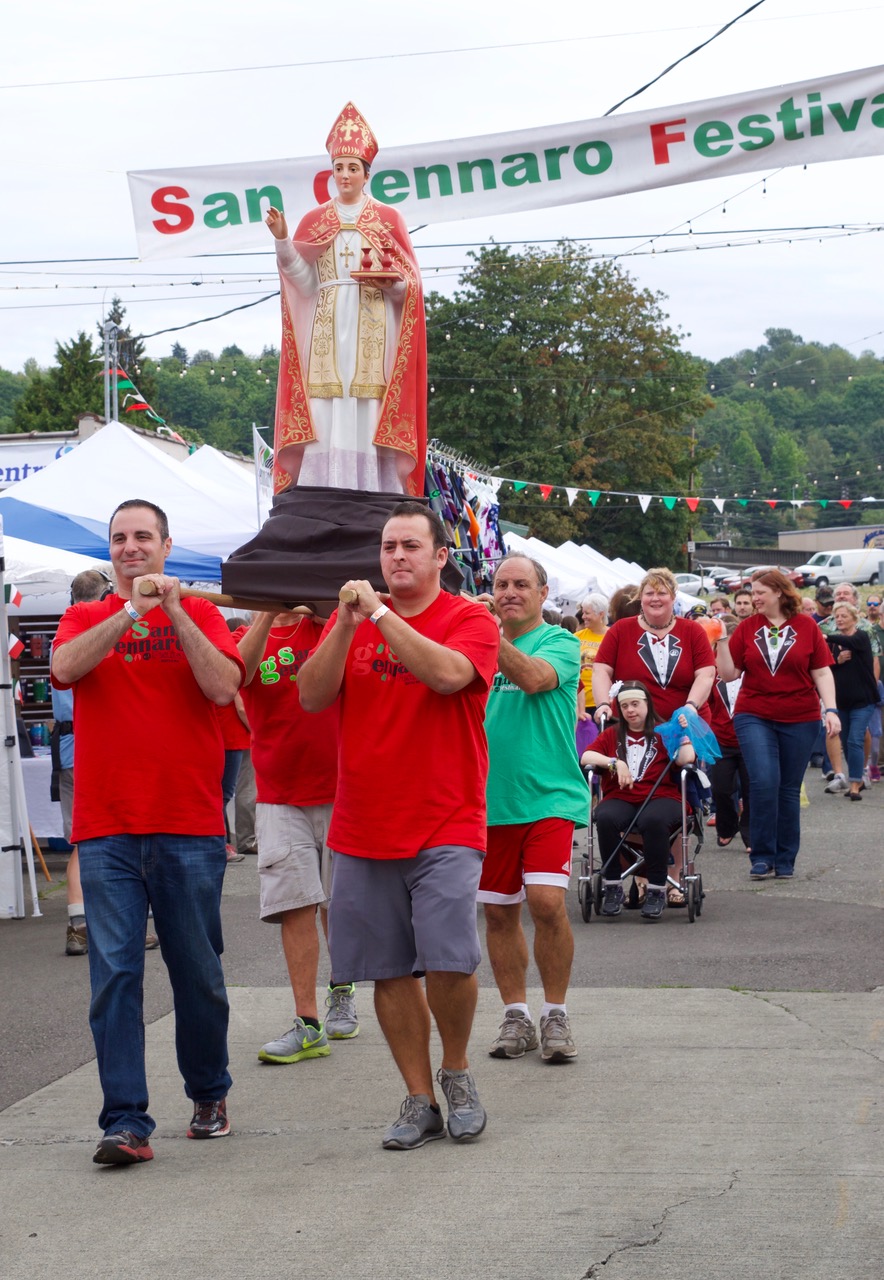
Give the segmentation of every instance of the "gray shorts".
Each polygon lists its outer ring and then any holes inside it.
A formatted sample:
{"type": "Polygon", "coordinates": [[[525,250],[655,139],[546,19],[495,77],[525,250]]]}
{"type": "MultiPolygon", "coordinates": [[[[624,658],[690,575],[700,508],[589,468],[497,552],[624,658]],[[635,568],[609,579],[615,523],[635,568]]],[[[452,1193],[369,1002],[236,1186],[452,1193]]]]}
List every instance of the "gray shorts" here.
{"type": "Polygon", "coordinates": [[[333,893],[329,911],[329,947],[334,974],[346,974],[350,981],[385,979],[434,972],[474,973],[481,959],[477,925],[476,896],[484,854],[475,849],[461,846],[441,846],[423,850],[413,859],[380,860],[334,853],[333,893]]]}
{"type": "Polygon", "coordinates": [[[59,795],[62,814],[64,839],[69,843],[71,843],[73,798],[73,767],[59,770],[59,795]]]}
{"type": "Polygon", "coordinates": [[[332,804],[300,807],[281,804],[257,803],[256,808],[256,830],[258,845],[258,865],[260,896],[260,919],[277,924],[285,912],[307,906],[326,903],[330,892],[332,855],[327,844],[327,836],[332,810],[332,804]]]}

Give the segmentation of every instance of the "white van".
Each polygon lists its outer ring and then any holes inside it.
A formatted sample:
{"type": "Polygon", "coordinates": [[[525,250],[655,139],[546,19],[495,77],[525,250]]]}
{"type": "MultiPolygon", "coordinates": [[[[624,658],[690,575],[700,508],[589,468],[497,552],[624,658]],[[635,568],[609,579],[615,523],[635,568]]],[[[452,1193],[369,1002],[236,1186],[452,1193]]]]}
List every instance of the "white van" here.
{"type": "Polygon", "coordinates": [[[816,553],[806,564],[799,566],[797,571],[805,574],[805,581],[814,586],[833,585],[844,582],[875,584],[879,582],[884,560],[884,547],[871,547],[816,553]]]}

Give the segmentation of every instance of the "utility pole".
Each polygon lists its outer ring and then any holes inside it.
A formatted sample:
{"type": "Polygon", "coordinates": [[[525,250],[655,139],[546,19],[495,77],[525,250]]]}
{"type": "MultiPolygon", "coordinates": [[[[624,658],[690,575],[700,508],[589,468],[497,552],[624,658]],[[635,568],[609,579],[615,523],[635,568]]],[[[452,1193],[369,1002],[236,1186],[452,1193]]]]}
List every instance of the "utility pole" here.
{"type": "Polygon", "coordinates": [[[104,345],[103,349],[104,363],[104,417],[106,422],[119,420],[118,368],[119,358],[118,327],[113,321],[106,321],[103,328],[104,345]]]}

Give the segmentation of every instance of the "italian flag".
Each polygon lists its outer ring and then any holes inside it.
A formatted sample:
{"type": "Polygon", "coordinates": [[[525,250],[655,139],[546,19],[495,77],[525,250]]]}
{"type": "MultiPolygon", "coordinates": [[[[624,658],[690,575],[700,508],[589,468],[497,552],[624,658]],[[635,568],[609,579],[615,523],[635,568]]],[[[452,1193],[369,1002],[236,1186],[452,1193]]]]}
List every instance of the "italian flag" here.
{"type": "Polygon", "coordinates": [[[8,635],[8,651],[10,658],[15,659],[19,657],[24,650],[24,644],[20,637],[11,632],[8,635]]]}
{"type": "Polygon", "coordinates": [[[11,581],[4,584],[5,603],[8,605],[19,606],[22,602],[22,596],[18,588],[11,581]]]}

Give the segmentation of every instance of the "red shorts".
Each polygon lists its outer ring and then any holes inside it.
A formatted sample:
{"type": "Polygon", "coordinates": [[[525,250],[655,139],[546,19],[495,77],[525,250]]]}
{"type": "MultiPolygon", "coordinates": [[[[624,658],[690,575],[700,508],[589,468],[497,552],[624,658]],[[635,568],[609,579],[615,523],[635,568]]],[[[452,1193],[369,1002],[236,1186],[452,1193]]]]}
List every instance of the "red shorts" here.
{"type": "Polygon", "coordinates": [[[571,868],[574,822],[558,818],[548,818],[531,823],[491,826],[487,830],[487,851],[476,900],[496,904],[518,904],[526,898],[524,884],[544,884],[567,889],[571,868]]]}

